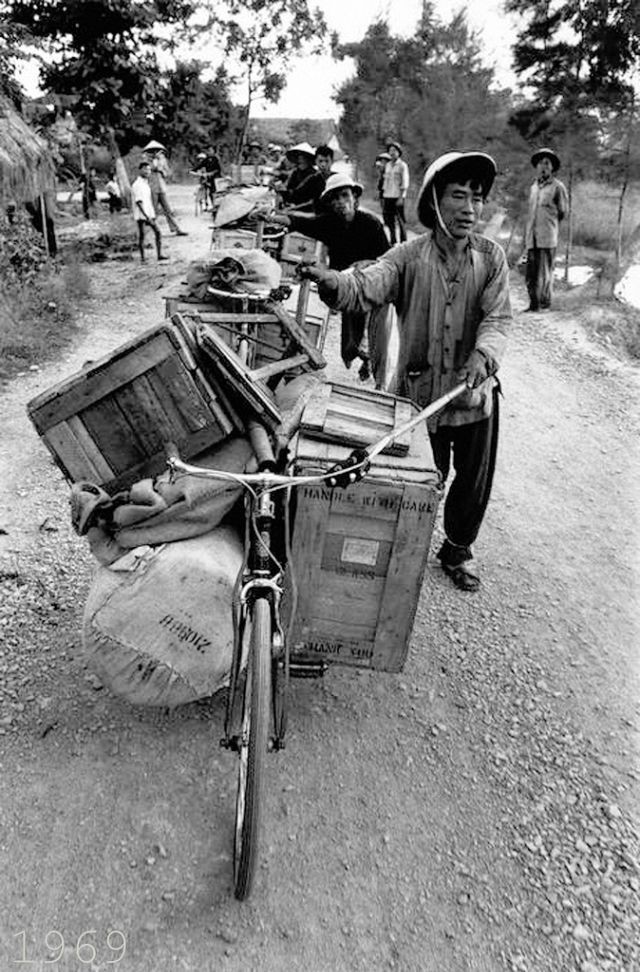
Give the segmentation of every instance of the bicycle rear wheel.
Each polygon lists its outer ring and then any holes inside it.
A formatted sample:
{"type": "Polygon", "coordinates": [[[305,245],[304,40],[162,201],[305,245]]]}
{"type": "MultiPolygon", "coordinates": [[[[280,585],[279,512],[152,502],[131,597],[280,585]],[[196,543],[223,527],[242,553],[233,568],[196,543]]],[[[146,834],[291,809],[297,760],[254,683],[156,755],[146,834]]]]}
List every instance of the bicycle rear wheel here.
{"type": "Polygon", "coordinates": [[[252,627],[244,691],[237,793],[234,850],[234,892],[237,899],[244,900],[250,894],[257,865],[261,806],[264,783],[264,763],[268,745],[271,705],[271,605],[266,597],[258,597],[254,602],[251,621],[252,627]]]}

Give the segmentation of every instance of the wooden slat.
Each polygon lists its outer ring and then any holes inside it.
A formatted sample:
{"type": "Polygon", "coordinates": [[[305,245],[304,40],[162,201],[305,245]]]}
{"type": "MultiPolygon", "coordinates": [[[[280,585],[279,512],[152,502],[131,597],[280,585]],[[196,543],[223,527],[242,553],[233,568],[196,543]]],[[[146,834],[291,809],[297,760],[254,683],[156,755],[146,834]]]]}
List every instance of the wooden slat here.
{"type": "Polygon", "coordinates": [[[170,397],[186,429],[190,432],[196,432],[206,427],[211,417],[210,413],[195,384],[186,370],[182,361],[178,355],[173,355],[158,363],[154,370],[165,385],[165,395],[170,397]]]}
{"type": "Polygon", "coordinates": [[[150,456],[163,447],[163,442],[174,441],[174,431],[166,420],[160,404],[148,381],[141,387],[143,379],[139,379],[135,383],[131,383],[115,392],[114,398],[135,432],[145,455],[150,456]]]}
{"type": "Polygon", "coordinates": [[[319,394],[315,395],[307,404],[302,415],[301,426],[301,430],[308,431],[317,431],[322,430],[325,422],[330,400],[332,393],[332,387],[331,383],[326,383],[321,388],[319,394]]]}
{"type": "Polygon", "coordinates": [[[61,422],[44,433],[43,439],[55,458],[65,477],[71,482],[85,480],[99,484],[103,481],[97,469],[92,463],[66,422],[61,422]]]}
{"type": "Polygon", "coordinates": [[[71,416],[67,424],[94,468],[95,468],[99,477],[95,482],[99,484],[109,480],[113,477],[114,473],[108,462],[101,452],[89,433],[86,427],[78,416],[71,416]]]}
{"type": "Polygon", "coordinates": [[[118,388],[133,380],[159,363],[176,349],[175,338],[164,324],[161,329],[155,329],[137,342],[131,342],[118,350],[115,355],[100,361],[31,401],[28,406],[30,416],[37,429],[41,432],[91,406],[118,388]]]}
{"type": "Polygon", "coordinates": [[[380,607],[372,666],[387,671],[401,671],[405,662],[417,604],[427,559],[431,534],[438,503],[437,491],[417,486],[406,486],[404,490],[391,561],[389,565],[384,593],[380,607]],[[410,571],[406,569],[409,562],[414,568],[410,571]]]}
{"type": "Polygon", "coordinates": [[[314,497],[324,496],[326,492],[313,487],[300,487],[297,491],[298,509],[292,541],[292,552],[287,570],[294,572],[298,595],[298,603],[291,643],[295,643],[301,636],[301,632],[311,624],[314,614],[314,598],[315,586],[321,567],[323,544],[329,512],[329,502],[314,497]]]}
{"type": "Polygon", "coordinates": [[[109,463],[117,475],[133,465],[142,461],[145,457],[145,451],[131,425],[113,397],[108,396],[83,411],[81,418],[93,440],[102,454],[109,457],[109,463]]]}

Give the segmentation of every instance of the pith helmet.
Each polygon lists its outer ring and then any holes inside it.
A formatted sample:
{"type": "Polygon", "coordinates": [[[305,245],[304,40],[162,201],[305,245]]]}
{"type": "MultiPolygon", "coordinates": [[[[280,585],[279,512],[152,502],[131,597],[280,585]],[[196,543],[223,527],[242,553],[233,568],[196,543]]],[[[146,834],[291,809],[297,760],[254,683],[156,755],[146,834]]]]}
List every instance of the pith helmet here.
{"type": "Polygon", "coordinates": [[[418,217],[423,225],[432,229],[436,224],[436,218],[432,203],[432,189],[435,178],[456,163],[464,160],[480,183],[482,187],[483,195],[487,196],[493,184],[497,170],[496,164],[492,157],[484,153],[476,152],[448,152],[439,157],[427,168],[423,181],[418,199],[417,207],[418,217]]]}
{"type": "Polygon", "coordinates": [[[346,175],[337,172],[336,174],[330,175],[325,184],[325,188],[319,198],[319,200],[323,205],[329,202],[332,194],[337,191],[344,188],[351,188],[357,198],[362,194],[363,189],[362,185],[356,182],[346,175]]]}
{"type": "Polygon", "coordinates": [[[550,148],[545,147],[536,151],[531,157],[531,164],[535,167],[544,158],[548,158],[551,162],[553,171],[555,172],[559,170],[561,164],[559,156],[550,148]]]}

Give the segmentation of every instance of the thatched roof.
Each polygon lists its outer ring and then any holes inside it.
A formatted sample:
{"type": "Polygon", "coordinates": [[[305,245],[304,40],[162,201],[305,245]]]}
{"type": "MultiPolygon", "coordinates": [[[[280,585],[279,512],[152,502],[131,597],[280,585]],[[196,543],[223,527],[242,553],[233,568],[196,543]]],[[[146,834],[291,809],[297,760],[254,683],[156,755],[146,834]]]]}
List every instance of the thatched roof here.
{"type": "Polygon", "coordinates": [[[55,183],[53,159],[45,141],[33,131],[7,101],[0,99],[0,205],[5,206],[10,203],[18,203],[35,199],[41,194],[53,188],[55,183]]]}

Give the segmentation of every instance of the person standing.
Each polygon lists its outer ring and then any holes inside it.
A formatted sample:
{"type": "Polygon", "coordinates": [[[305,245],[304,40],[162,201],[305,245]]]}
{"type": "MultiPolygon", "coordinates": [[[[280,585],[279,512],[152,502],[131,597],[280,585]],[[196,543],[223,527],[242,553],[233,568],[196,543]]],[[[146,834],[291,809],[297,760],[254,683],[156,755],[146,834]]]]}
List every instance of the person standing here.
{"type": "Polygon", "coordinates": [[[287,209],[294,209],[299,211],[314,213],[317,202],[325,187],[325,180],[315,166],[315,153],[309,143],[304,142],[296,145],[287,151],[287,157],[295,166],[288,178],[285,186],[275,185],[282,197],[284,205],[287,209]]]}
{"type": "Polygon", "coordinates": [[[497,171],[493,158],[481,152],[449,152],[435,160],[425,173],[418,200],[418,217],[428,232],[391,248],[370,266],[347,273],[315,267],[302,267],[303,275],[318,282],[320,297],[333,308],[361,312],[393,301],[398,313],[398,393],[412,399],[421,409],[464,381],[467,389],[427,422],[435,461],[445,483],[452,466],[455,474],[444,504],[445,539],[437,555],[446,574],[461,591],[476,591],[481,583],[471,548],[481,527],[491,491],[497,453],[499,413],[497,372],[512,321],[507,260],[499,244],[474,232],[497,171]]]}
{"type": "Polygon", "coordinates": [[[138,244],[141,262],[145,262],[144,248],[146,228],[148,225],[154,234],[158,261],[164,261],[169,258],[162,254],[162,239],[160,230],[157,224],[149,179],[150,171],[150,164],[147,160],[139,164],[139,174],[131,186],[131,192],[134,217],[137,223],[138,231],[138,244]]]}
{"type": "Polygon", "coordinates": [[[568,196],[564,184],[554,176],[560,167],[560,159],[554,151],[543,147],[532,155],[531,162],[536,171],[536,178],[530,189],[525,237],[525,244],[527,252],[526,283],[530,302],[528,310],[533,312],[550,309],[553,289],[553,275],[558,238],[559,223],[564,219],[568,211],[568,196]]]}
{"type": "Polygon", "coordinates": [[[326,184],[329,177],[332,173],[332,168],[334,160],[334,150],[328,145],[324,144],[317,147],[315,153],[315,164],[318,171],[326,184]]]}
{"type": "Polygon", "coordinates": [[[405,210],[405,202],[410,181],[408,165],[402,158],[402,148],[396,141],[388,142],[387,151],[390,157],[385,166],[383,175],[382,194],[383,220],[388,229],[390,241],[392,245],[396,243],[396,224],[398,228],[399,240],[403,243],[406,239],[405,210]]]}
{"type": "Polygon", "coordinates": [[[96,171],[95,167],[91,167],[83,171],[80,177],[80,186],[82,201],[82,206],[84,218],[88,220],[95,217],[96,213],[97,192],[95,183],[96,171]]]}
{"type": "MultiPolygon", "coordinates": [[[[338,271],[353,266],[364,266],[386,252],[389,246],[383,226],[379,218],[371,213],[360,210],[358,204],[364,188],[346,175],[336,173],[329,176],[319,202],[319,215],[295,213],[291,211],[273,215],[272,221],[323,242],[327,247],[330,266],[338,271]]],[[[377,388],[382,387],[386,362],[387,338],[387,306],[370,312],[343,310],[341,329],[341,356],[347,369],[357,357],[361,359],[360,378],[366,381],[372,369],[377,388]],[[365,334],[369,339],[365,345],[365,334]]]]}
{"type": "Polygon", "coordinates": [[[384,174],[387,162],[389,162],[391,158],[388,152],[381,152],[376,157],[374,164],[376,172],[376,189],[377,197],[382,211],[383,204],[384,174]]]}
{"type": "Polygon", "coordinates": [[[161,209],[164,214],[171,232],[178,236],[184,236],[188,235],[186,231],[182,230],[176,220],[167,195],[167,179],[169,175],[169,165],[164,146],[160,143],[152,140],[143,150],[150,158],[150,173],[149,177],[154,209],[157,215],[161,209]]]}
{"type": "Polygon", "coordinates": [[[105,185],[105,191],[107,192],[108,198],[109,211],[112,215],[121,211],[123,203],[119,185],[116,178],[116,174],[113,170],[109,175],[109,179],[105,185]]]}

